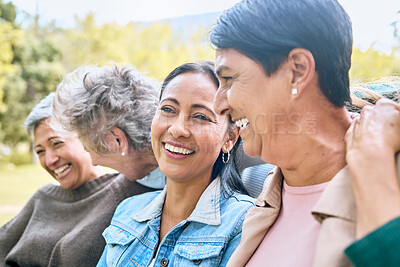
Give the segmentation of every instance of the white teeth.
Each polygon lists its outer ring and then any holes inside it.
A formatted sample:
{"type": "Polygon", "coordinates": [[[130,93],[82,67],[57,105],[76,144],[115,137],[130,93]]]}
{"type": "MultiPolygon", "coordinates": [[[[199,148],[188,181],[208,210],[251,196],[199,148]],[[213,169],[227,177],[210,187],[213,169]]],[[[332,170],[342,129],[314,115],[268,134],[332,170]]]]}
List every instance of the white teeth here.
{"type": "Polygon", "coordinates": [[[165,147],[168,151],[176,153],[185,154],[185,155],[193,153],[195,151],[179,147],[175,147],[171,145],[166,143],[165,146],[165,147]]]}
{"type": "Polygon", "coordinates": [[[66,171],[70,166],[71,165],[67,164],[53,171],[57,174],[58,175],[59,175],[66,171]]]}
{"type": "Polygon", "coordinates": [[[194,152],[193,150],[183,149],[182,153],[185,154],[190,154],[194,152]]]}
{"type": "Polygon", "coordinates": [[[249,120],[247,118],[243,118],[241,119],[240,119],[235,122],[237,127],[238,127],[242,129],[249,123],[249,120]]]}

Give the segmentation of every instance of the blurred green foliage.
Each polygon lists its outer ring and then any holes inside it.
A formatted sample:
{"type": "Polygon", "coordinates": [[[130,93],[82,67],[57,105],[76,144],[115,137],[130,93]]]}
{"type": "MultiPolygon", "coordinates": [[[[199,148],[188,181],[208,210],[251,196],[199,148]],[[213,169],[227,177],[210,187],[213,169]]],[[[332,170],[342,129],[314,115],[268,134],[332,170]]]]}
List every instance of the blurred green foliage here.
{"type": "Polygon", "coordinates": [[[350,72],[350,80],[359,83],[373,79],[378,79],[382,77],[400,76],[400,57],[397,57],[394,52],[390,55],[383,53],[372,48],[370,48],[366,51],[362,51],[358,48],[354,48],[352,58],[352,66],[350,72]]]}
{"type": "Polygon", "coordinates": [[[58,47],[64,56],[62,60],[63,65],[68,71],[85,64],[97,64],[102,65],[112,62],[133,64],[138,70],[147,73],[151,77],[160,80],[164,79],[169,72],[178,65],[190,61],[209,59],[213,59],[214,53],[210,46],[203,46],[202,43],[205,33],[205,29],[201,29],[197,32],[192,32],[190,38],[183,38],[181,32],[174,32],[170,24],[158,22],[147,24],[132,22],[124,26],[112,23],[101,25],[96,24],[93,14],[90,14],[82,19],[76,18],[76,28],[66,29],[63,35],[59,35],[56,43],[64,45],[58,47]]]}
{"type": "MultiPolygon", "coordinates": [[[[13,63],[13,58],[14,54],[13,49],[16,44],[18,44],[21,38],[23,31],[18,28],[14,25],[14,22],[16,15],[15,7],[10,3],[5,4],[0,0],[0,112],[4,111],[7,107],[3,100],[4,94],[3,87],[8,75],[12,74],[15,70],[13,63]]],[[[2,123],[0,119],[0,128],[2,123]]]]}

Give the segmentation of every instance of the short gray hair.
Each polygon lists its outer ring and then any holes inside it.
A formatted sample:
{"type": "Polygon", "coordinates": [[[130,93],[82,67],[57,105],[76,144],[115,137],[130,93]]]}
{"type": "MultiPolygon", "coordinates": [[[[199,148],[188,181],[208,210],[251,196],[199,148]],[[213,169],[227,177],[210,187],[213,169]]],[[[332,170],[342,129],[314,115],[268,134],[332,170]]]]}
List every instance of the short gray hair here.
{"type": "Polygon", "coordinates": [[[88,66],[79,68],[65,76],[62,82],[58,85],[53,105],[53,117],[61,124],[65,130],[77,132],[83,144],[95,152],[100,154],[109,151],[106,140],[107,133],[114,127],[121,129],[126,135],[133,148],[137,150],[146,150],[151,148],[151,122],[158,105],[159,84],[153,80],[138,72],[131,66],[118,67],[116,64],[100,67],[88,66]]]}
{"type": "Polygon", "coordinates": [[[41,100],[32,110],[25,120],[24,125],[24,126],[27,131],[29,135],[33,135],[33,133],[37,125],[42,121],[48,118],[52,118],[52,105],[55,94],[56,93],[52,92],[41,100]]]}

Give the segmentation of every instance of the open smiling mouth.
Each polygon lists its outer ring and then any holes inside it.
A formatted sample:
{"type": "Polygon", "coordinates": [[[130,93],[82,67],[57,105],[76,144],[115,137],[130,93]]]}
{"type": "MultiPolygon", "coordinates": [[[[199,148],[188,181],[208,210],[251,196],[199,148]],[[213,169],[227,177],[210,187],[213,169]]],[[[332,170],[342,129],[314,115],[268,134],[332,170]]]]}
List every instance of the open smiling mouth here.
{"type": "Polygon", "coordinates": [[[66,164],[54,170],[55,175],[56,173],[57,178],[63,177],[63,173],[64,174],[69,170],[72,165],[73,164],[70,163],[66,164]]]}
{"type": "Polygon", "coordinates": [[[164,148],[168,151],[174,154],[181,155],[189,155],[195,153],[195,151],[193,150],[188,149],[180,147],[176,147],[170,144],[164,143],[163,144],[164,148]]]}

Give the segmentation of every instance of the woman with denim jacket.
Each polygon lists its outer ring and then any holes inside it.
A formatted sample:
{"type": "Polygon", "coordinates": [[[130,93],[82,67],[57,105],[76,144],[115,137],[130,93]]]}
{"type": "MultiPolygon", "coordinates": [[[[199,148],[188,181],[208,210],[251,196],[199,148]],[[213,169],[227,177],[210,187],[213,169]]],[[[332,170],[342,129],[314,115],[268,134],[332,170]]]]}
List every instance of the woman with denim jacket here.
{"type": "Polygon", "coordinates": [[[165,190],[145,194],[127,199],[118,206],[110,225],[103,233],[107,245],[97,266],[225,266],[228,260],[240,241],[242,224],[246,212],[253,204],[253,199],[240,193],[246,193],[237,170],[235,153],[238,145],[238,130],[232,122],[227,114],[217,115],[213,109],[213,100],[219,84],[211,61],[210,62],[188,63],[178,67],[168,75],[162,86],[159,106],[152,123],[152,147],[160,168],[167,178],[165,190]]]}

